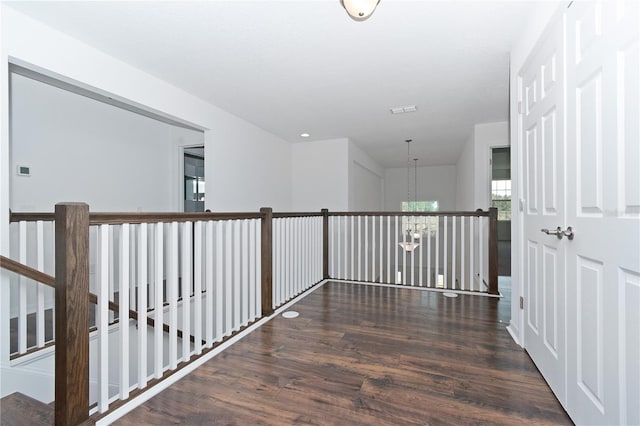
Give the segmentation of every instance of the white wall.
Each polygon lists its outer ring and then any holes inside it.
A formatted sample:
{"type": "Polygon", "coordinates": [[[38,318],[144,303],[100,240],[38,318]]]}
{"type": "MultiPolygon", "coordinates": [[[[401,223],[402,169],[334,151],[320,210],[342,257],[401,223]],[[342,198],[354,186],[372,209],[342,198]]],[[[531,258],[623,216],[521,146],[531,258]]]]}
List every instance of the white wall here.
{"type": "Polygon", "coordinates": [[[323,208],[335,211],[347,211],[349,206],[348,185],[349,176],[348,163],[348,138],[336,139],[292,144],[292,191],[293,211],[318,211],[323,208]]]}
{"type": "Polygon", "coordinates": [[[471,211],[479,208],[486,210],[490,205],[490,180],[491,176],[490,163],[490,151],[491,147],[508,146],[509,142],[508,122],[479,123],[475,125],[472,133],[466,143],[456,165],[457,175],[457,191],[455,205],[457,210],[471,211]]]}
{"type": "Polygon", "coordinates": [[[348,210],[353,211],[378,211],[383,209],[384,169],[376,162],[359,148],[354,142],[350,141],[349,146],[348,172],[349,176],[349,197],[348,210]]]}
{"type": "Polygon", "coordinates": [[[490,164],[491,152],[491,148],[495,147],[508,146],[509,142],[508,122],[502,121],[503,122],[484,123],[476,124],[474,129],[475,139],[475,201],[477,208],[488,209],[491,203],[490,198],[490,189],[491,169],[490,164]]]}
{"type": "Polygon", "coordinates": [[[183,179],[176,171],[174,148],[179,140],[204,141],[203,133],[173,126],[42,83],[20,75],[12,74],[11,135],[11,199],[10,206],[13,211],[52,211],[55,204],[61,201],[80,201],[88,203],[92,211],[180,211],[180,195],[178,190],[183,179]],[[31,175],[27,177],[17,175],[15,171],[18,165],[29,166],[31,175]]]}
{"type": "Polygon", "coordinates": [[[521,179],[521,171],[520,167],[522,154],[521,145],[519,139],[518,112],[518,91],[517,76],[524,63],[543,32],[554,16],[562,11],[568,2],[564,1],[551,1],[549,2],[538,2],[534,11],[529,17],[528,24],[523,30],[521,36],[514,44],[510,54],[510,116],[511,122],[510,135],[513,142],[511,150],[512,204],[512,228],[511,232],[512,244],[511,320],[508,329],[515,341],[523,346],[523,312],[519,307],[519,299],[522,294],[523,285],[522,256],[522,220],[518,206],[518,200],[522,198],[521,179]]]}
{"type": "Polygon", "coordinates": [[[456,196],[455,209],[459,211],[472,211],[476,209],[475,204],[475,184],[474,180],[475,174],[475,134],[473,130],[465,144],[456,164],[456,196]]]}
{"type": "MultiPolygon", "coordinates": [[[[2,3],[2,67],[6,68],[8,60],[79,86],[111,97],[205,129],[206,176],[211,183],[207,197],[207,207],[219,211],[242,210],[256,210],[262,206],[270,206],[277,210],[288,210],[291,206],[291,144],[221,109],[67,35],[52,29],[10,8],[6,3],[2,3]]],[[[8,141],[5,135],[2,139],[2,153],[6,148],[8,141]]],[[[4,116],[9,104],[4,100],[2,107],[4,116]]],[[[2,182],[9,177],[6,168],[2,176],[2,182]]],[[[5,199],[2,208],[6,208],[5,199]]]]}
{"type": "MultiPolygon", "coordinates": [[[[418,186],[417,197],[418,201],[428,201],[437,200],[439,204],[439,211],[451,211],[455,209],[456,201],[456,166],[452,165],[445,166],[432,166],[418,167],[417,171],[418,181],[418,186]]],[[[385,210],[390,211],[400,211],[402,202],[407,200],[407,168],[391,168],[385,170],[385,210]]],[[[410,197],[414,198],[414,171],[411,167],[410,174],[410,197]]]]}

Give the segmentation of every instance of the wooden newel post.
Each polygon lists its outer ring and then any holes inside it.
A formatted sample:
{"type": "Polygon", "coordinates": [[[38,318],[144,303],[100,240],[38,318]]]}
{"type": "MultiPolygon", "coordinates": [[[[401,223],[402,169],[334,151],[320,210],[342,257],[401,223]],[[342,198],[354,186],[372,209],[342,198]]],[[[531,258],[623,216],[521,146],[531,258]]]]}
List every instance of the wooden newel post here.
{"type": "Polygon", "coordinates": [[[55,425],[77,425],[87,420],[89,416],[89,205],[82,203],[63,203],[55,205],[55,278],[56,284],[55,301],[55,425]]]}
{"type": "Polygon", "coordinates": [[[331,277],[329,277],[329,222],[328,209],[321,209],[323,217],[323,275],[323,279],[327,279],[331,277]]]}
{"type": "Polygon", "coordinates": [[[261,225],[261,297],[262,313],[264,316],[273,314],[272,265],[272,223],[273,213],[271,208],[261,208],[260,212],[262,216],[261,225]]]}
{"type": "Polygon", "coordinates": [[[488,244],[489,290],[489,294],[499,294],[498,285],[498,222],[497,218],[498,212],[498,208],[493,207],[489,209],[489,240],[488,244]]]}

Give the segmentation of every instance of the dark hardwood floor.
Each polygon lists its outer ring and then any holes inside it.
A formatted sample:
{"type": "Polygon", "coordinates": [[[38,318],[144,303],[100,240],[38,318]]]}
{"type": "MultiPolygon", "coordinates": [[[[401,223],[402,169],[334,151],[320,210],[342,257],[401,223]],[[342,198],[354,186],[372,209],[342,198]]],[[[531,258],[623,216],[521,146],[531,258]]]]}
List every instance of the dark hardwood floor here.
{"type": "Polygon", "coordinates": [[[296,319],[275,318],[192,373],[116,422],[120,425],[161,424],[218,425],[300,424],[321,425],[499,424],[510,425],[533,424],[572,424],[525,352],[514,343],[499,320],[502,311],[509,310],[508,303],[494,298],[464,295],[451,299],[439,293],[342,283],[328,283],[292,307],[301,313],[296,319]]]}

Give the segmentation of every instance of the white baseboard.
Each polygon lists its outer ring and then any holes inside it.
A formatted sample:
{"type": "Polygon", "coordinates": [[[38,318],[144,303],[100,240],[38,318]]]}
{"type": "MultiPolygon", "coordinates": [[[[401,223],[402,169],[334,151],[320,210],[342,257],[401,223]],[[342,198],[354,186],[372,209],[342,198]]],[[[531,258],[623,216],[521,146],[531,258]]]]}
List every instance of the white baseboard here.
{"type": "Polygon", "coordinates": [[[519,330],[514,325],[511,321],[510,323],[506,328],[509,333],[516,344],[517,344],[522,347],[524,347],[523,346],[520,341],[519,334],[519,330]]]}

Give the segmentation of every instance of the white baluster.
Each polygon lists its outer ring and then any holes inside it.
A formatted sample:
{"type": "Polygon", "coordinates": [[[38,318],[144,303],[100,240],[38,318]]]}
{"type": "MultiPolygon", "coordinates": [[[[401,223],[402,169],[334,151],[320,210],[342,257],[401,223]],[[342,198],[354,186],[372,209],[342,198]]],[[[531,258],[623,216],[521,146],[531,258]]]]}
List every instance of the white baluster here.
{"type": "Polygon", "coordinates": [[[469,222],[469,240],[470,254],[469,261],[470,259],[469,266],[470,264],[469,271],[469,289],[473,291],[475,286],[474,285],[474,264],[475,260],[474,255],[475,237],[474,232],[474,224],[475,218],[471,215],[469,222]]]}
{"type": "Polygon", "coordinates": [[[262,315],[261,294],[261,220],[254,220],[255,247],[254,251],[255,255],[255,306],[256,308],[255,317],[259,319],[262,315]]]}
{"type": "MultiPolygon", "coordinates": [[[[411,252],[411,286],[415,286],[415,247],[411,252]]],[[[411,229],[410,232],[410,241],[413,245],[414,241],[414,230],[416,229],[411,229]]],[[[415,224],[416,223],[416,219],[415,217],[411,217],[411,223],[415,224]]]]}
{"type": "Polygon", "coordinates": [[[190,337],[191,333],[191,311],[192,259],[192,222],[186,222],[182,223],[181,268],[182,310],[182,361],[186,362],[190,359],[191,347],[190,337]]]}
{"type": "Polygon", "coordinates": [[[177,340],[178,316],[177,308],[178,300],[178,222],[172,222],[169,226],[170,233],[169,236],[168,255],[167,288],[167,301],[169,305],[169,368],[174,371],[177,367],[177,353],[178,349],[177,340]]]}
{"type": "Polygon", "coordinates": [[[395,239],[394,244],[395,258],[393,282],[397,284],[398,284],[397,273],[399,268],[398,267],[398,234],[398,217],[396,214],[395,219],[394,235],[395,239]]]}
{"type": "Polygon", "coordinates": [[[431,246],[432,224],[432,220],[433,216],[429,216],[427,223],[427,287],[432,287],[432,281],[431,260],[431,246]]]}
{"type": "Polygon", "coordinates": [[[164,333],[163,326],[164,292],[163,284],[164,274],[163,248],[164,230],[164,223],[157,223],[155,226],[154,258],[155,272],[155,296],[154,309],[155,313],[154,320],[154,377],[159,380],[163,374],[163,343],[164,333]]]}
{"type": "Polygon", "coordinates": [[[465,263],[466,259],[465,246],[465,218],[463,215],[460,219],[460,240],[461,246],[460,251],[461,255],[460,262],[461,271],[460,276],[460,285],[461,291],[465,289],[464,283],[465,281],[465,263]]]}
{"type": "MultiPolygon", "coordinates": [[[[36,332],[37,344],[38,347],[43,347],[45,343],[45,289],[42,284],[36,283],[37,299],[37,312],[36,316],[37,320],[36,332]]],[[[36,261],[37,265],[36,268],[40,271],[44,272],[44,225],[42,221],[36,221],[36,261]]]]}
{"type": "MultiPolygon", "coordinates": [[[[215,222],[215,292],[213,299],[215,299],[215,312],[213,312],[213,301],[211,308],[212,313],[210,314],[212,318],[215,314],[215,330],[214,340],[218,341],[222,340],[225,333],[224,320],[224,283],[223,279],[224,275],[223,250],[224,222],[217,221],[219,222],[215,222]]],[[[213,229],[214,222],[212,222],[212,227],[213,229]]],[[[211,259],[212,265],[214,260],[211,259]]]]}
{"type": "Polygon", "coordinates": [[[435,284],[437,288],[440,282],[439,280],[440,264],[439,264],[441,248],[440,239],[440,216],[436,216],[436,226],[435,257],[435,278],[436,282],[435,284]]]}
{"type": "MultiPolygon", "coordinates": [[[[19,305],[18,328],[18,349],[19,353],[25,353],[27,350],[27,278],[19,274],[19,305]]],[[[19,262],[23,264],[27,264],[27,222],[23,221],[19,221],[19,262]]]]}
{"type": "Polygon", "coordinates": [[[365,232],[364,237],[364,260],[365,258],[364,267],[364,280],[369,281],[368,275],[369,269],[368,267],[369,263],[369,246],[368,237],[369,233],[368,216],[364,216],[364,228],[365,232]]]}
{"type": "Polygon", "coordinates": [[[379,223],[379,260],[378,258],[379,264],[379,272],[378,277],[380,278],[376,281],[380,283],[384,281],[383,276],[383,245],[384,247],[383,240],[383,217],[379,215],[378,219],[379,223]]]}
{"type": "Polygon", "coordinates": [[[281,291],[280,280],[281,256],[279,251],[280,249],[280,223],[281,219],[274,217],[272,226],[273,238],[273,275],[272,279],[273,297],[273,306],[274,308],[280,304],[280,300],[281,291]]]}
{"type": "Polygon", "coordinates": [[[479,268],[478,290],[482,292],[486,291],[483,284],[484,274],[484,245],[483,231],[484,225],[482,217],[478,217],[478,235],[479,233],[478,242],[478,254],[479,262],[478,260],[479,268]]]}
{"type": "Polygon", "coordinates": [[[443,273],[444,277],[443,282],[443,287],[448,289],[448,217],[444,215],[443,219],[444,223],[443,250],[443,273]]]}
{"type": "Polygon", "coordinates": [[[145,388],[147,383],[147,291],[148,286],[147,267],[147,249],[148,227],[147,223],[141,223],[139,227],[137,248],[138,252],[138,265],[139,265],[137,278],[138,284],[137,290],[138,298],[137,308],[138,316],[138,388],[141,389],[145,388]]]}
{"type": "Polygon", "coordinates": [[[203,221],[198,221],[194,223],[194,258],[193,262],[194,266],[194,274],[193,278],[194,286],[194,312],[193,316],[194,340],[194,351],[196,355],[200,355],[202,351],[202,324],[203,320],[202,309],[202,295],[203,260],[202,245],[203,221]]]}
{"type": "MultiPolygon", "coordinates": [[[[420,228],[418,229],[419,233],[419,242],[418,240],[419,247],[418,245],[419,251],[419,268],[418,285],[422,287],[423,285],[423,233],[423,229],[420,228]]],[[[424,216],[420,219],[424,220],[424,216]]]]}
{"type": "Polygon", "coordinates": [[[224,282],[225,286],[225,335],[230,335],[233,330],[233,293],[232,256],[232,229],[233,223],[230,221],[225,221],[225,245],[224,249],[225,255],[225,278],[224,282]]]}
{"type": "Polygon", "coordinates": [[[456,251],[456,219],[455,215],[452,219],[452,278],[451,280],[452,284],[452,288],[456,289],[456,275],[457,277],[456,268],[456,260],[457,256],[456,251]]]}
{"type": "Polygon", "coordinates": [[[256,267],[256,252],[255,248],[256,236],[256,220],[254,219],[249,222],[249,240],[248,244],[249,260],[249,282],[248,286],[249,292],[249,321],[252,321],[256,319],[256,308],[255,289],[258,284],[255,273],[256,267]]]}
{"type": "Polygon", "coordinates": [[[249,304],[250,306],[249,285],[249,241],[248,220],[243,220],[241,223],[241,250],[242,254],[241,257],[242,263],[241,267],[242,275],[242,287],[241,300],[242,304],[241,317],[241,321],[242,325],[246,325],[250,321],[249,304]]]}
{"type": "Polygon", "coordinates": [[[98,236],[98,254],[97,271],[98,275],[97,292],[97,316],[96,320],[98,343],[97,357],[98,365],[97,383],[98,387],[98,411],[102,413],[108,411],[109,401],[109,341],[109,312],[108,308],[109,300],[109,279],[110,265],[109,261],[110,225],[100,225],[98,236]]]}
{"type": "Polygon", "coordinates": [[[349,279],[353,280],[355,278],[354,271],[355,267],[354,246],[355,237],[354,220],[354,216],[350,216],[349,220],[350,222],[349,232],[350,236],[350,272],[349,279]]]}
{"type": "Polygon", "coordinates": [[[205,335],[206,347],[211,348],[215,340],[214,331],[214,264],[216,257],[220,255],[219,251],[214,253],[214,221],[207,221],[205,227],[205,314],[205,335]]]}
{"type": "Polygon", "coordinates": [[[392,284],[391,277],[391,273],[390,262],[391,256],[390,252],[391,248],[391,241],[390,237],[391,225],[391,216],[387,216],[387,240],[386,238],[387,246],[387,278],[386,282],[390,284],[391,282],[392,284]]]}
{"type": "MultiPolygon", "coordinates": [[[[406,278],[407,274],[406,275],[407,263],[407,253],[406,249],[403,249],[402,252],[403,257],[402,276],[401,283],[405,286],[407,282],[406,278]]],[[[407,233],[403,226],[402,232],[402,236],[404,245],[405,247],[407,243],[407,233]]],[[[409,218],[408,216],[403,216],[403,222],[409,218]]]]}
{"type": "Polygon", "coordinates": [[[120,399],[125,401],[129,396],[129,294],[129,269],[130,263],[129,250],[130,246],[129,237],[129,224],[126,223],[121,225],[119,259],[119,267],[120,277],[118,298],[119,308],[120,351],[120,370],[119,391],[120,399]]]}
{"type": "Polygon", "coordinates": [[[329,216],[328,220],[329,224],[329,273],[331,277],[335,277],[335,269],[334,254],[335,250],[334,243],[334,233],[335,227],[334,220],[334,216],[329,216]]]}
{"type": "Polygon", "coordinates": [[[241,323],[241,270],[240,247],[240,221],[236,219],[233,223],[233,299],[233,330],[236,331],[240,329],[241,323]]]}
{"type": "Polygon", "coordinates": [[[357,236],[358,249],[357,261],[358,263],[357,278],[358,282],[362,280],[362,259],[363,255],[362,250],[363,245],[362,228],[361,224],[362,218],[361,216],[357,216],[358,238],[357,236]]]}

